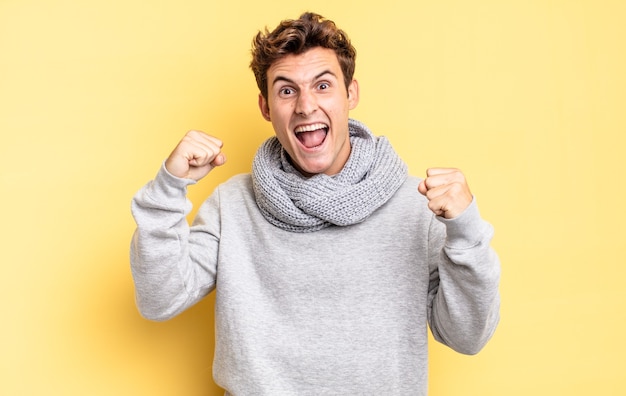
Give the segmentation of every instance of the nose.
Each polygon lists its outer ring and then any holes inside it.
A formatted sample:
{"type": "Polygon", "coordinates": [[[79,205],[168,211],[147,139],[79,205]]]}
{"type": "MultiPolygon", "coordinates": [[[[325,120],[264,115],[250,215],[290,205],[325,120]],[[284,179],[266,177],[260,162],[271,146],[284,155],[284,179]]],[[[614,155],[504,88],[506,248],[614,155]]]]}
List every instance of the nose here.
{"type": "Polygon", "coordinates": [[[317,108],[317,103],[316,98],[314,94],[306,90],[302,90],[299,94],[296,103],[295,109],[295,113],[301,116],[306,117],[312,114],[317,108]]]}

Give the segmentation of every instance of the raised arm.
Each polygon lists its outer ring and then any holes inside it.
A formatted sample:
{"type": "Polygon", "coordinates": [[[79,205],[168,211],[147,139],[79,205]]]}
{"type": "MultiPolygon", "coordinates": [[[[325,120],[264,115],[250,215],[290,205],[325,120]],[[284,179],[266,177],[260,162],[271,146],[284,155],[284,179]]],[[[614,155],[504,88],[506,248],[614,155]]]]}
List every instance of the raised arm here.
{"type": "Polygon", "coordinates": [[[197,302],[214,288],[218,239],[219,231],[208,223],[198,231],[203,246],[197,246],[196,242],[191,243],[189,226],[186,218],[192,207],[186,196],[187,187],[204,177],[215,167],[224,164],[226,159],[221,151],[222,143],[219,139],[198,131],[191,131],[186,134],[163,164],[155,179],[142,188],[132,199],[132,211],[137,227],[133,236],[130,251],[131,268],[135,285],[137,306],[144,317],[154,320],[166,320],[176,315],[197,302]]]}
{"type": "Polygon", "coordinates": [[[474,354],[480,351],[491,337],[499,320],[499,289],[500,265],[498,257],[490,246],[493,235],[493,227],[481,218],[475,201],[464,177],[460,170],[437,168],[427,170],[427,178],[419,185],[419,191],[429,199],[429,207],[437,217],[431,226],[429,242],[430,253],[429,322],[434,338],[461,353],[474,354]]]}

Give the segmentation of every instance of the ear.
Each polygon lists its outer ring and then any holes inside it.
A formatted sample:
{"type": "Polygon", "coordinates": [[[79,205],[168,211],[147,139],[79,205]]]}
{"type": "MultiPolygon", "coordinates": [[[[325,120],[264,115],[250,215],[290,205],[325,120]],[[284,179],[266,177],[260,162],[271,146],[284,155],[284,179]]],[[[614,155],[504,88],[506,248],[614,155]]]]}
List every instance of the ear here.
{"type": "Polygon", "coordinates": [[[265,99],[261,93],[259,93],[258,102],[259,108],[263,117],[266,121],[271,121],[269,107],[267,100],[265,99]]]}
{"type": "Polygon", "coordinates": [[[359,90],[358,81],[355,79],[353,79],[348,87],[348,96],[349,110],[353,110],[358,105],[359,99],[359,90]]]}

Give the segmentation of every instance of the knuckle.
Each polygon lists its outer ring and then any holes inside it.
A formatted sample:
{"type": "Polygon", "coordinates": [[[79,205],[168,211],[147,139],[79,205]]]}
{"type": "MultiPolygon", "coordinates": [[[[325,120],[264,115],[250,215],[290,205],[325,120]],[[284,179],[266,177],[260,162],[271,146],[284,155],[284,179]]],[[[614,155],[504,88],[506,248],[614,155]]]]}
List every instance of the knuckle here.
{"type": "Polygon", "coordinates": [[[454,194],[457,194],[463,191],[463,186],[462,184],[458,182],[455,182],[451,184],[450,188],[450,192],[454,194]]]}

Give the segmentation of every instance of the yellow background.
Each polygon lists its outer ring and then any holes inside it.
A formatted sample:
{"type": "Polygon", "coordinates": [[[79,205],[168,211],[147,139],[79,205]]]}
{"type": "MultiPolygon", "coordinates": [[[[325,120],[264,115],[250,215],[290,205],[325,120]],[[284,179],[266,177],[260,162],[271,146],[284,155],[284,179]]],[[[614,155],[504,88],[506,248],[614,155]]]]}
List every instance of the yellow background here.
{"type": "Polygon", "coordinates": [[[129,208],[132,195],[155,174],[160,164],[187,129],[202,129],[223,138],[229,163],[189,192],[196,205],[222,180],[249,169],[256,147],[273,132],[257,111],[257,89],[248,67],[250,42],[256,31],[311,9],[335,20],[350,35],[358,51],[356,75],[361,87],[361,103],[352,115],[389,138],[417,176],[430,166],[457,166],[465,171],[484,215],[496,228],[494,243],[503,263],[501,324],[491,343],[476,357],[461,356],[437,344],[431,344],[430,395],[617,395],[626,393],[626,303],[625,282],[626,172],[626,7],[623,1],[336,1],[139,1],[135,0],[65,1],[0,0],[0,242],[0,395],[218,395],[211,378],[213,335],[212,296],[170,322],[154,323],[141,319],[136,310],[128,261],[128,244],[134,227],[129,208]]]}

